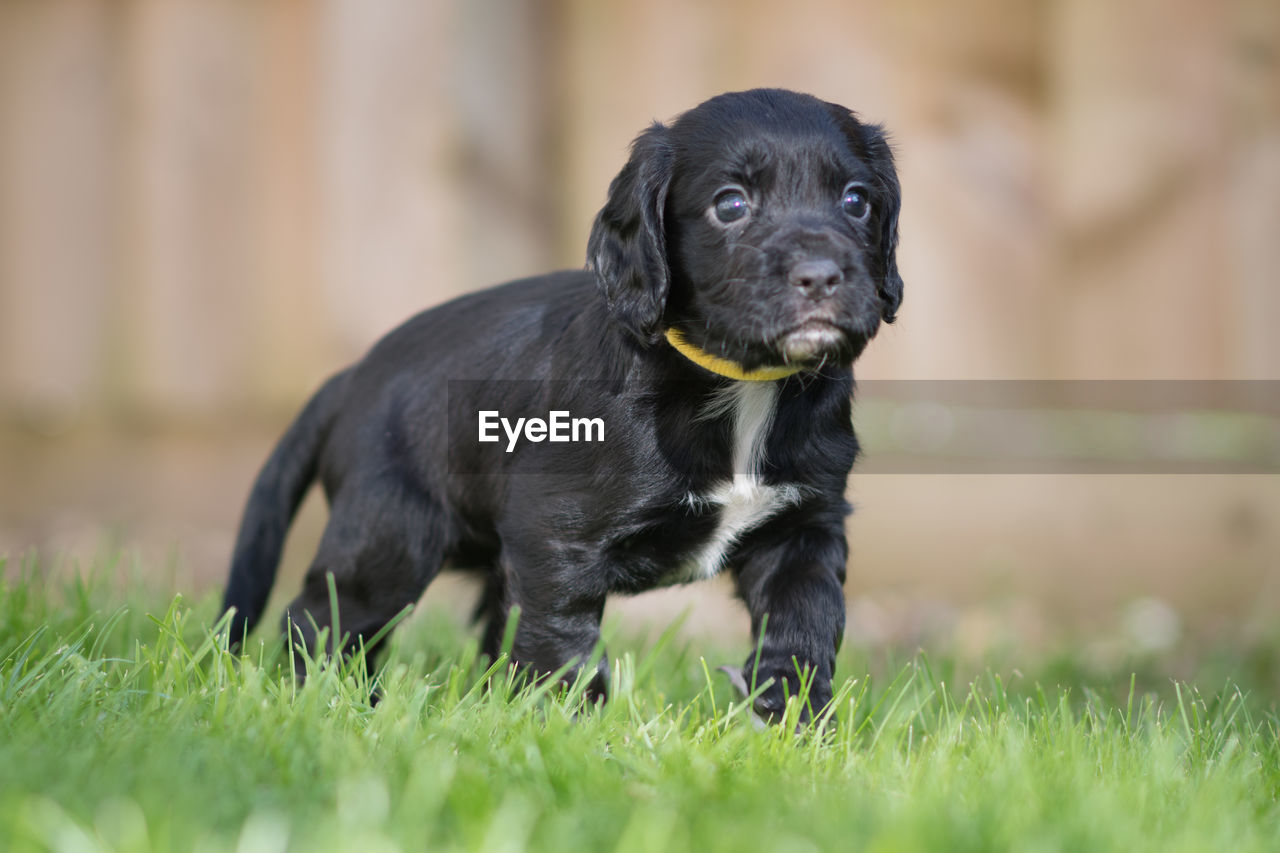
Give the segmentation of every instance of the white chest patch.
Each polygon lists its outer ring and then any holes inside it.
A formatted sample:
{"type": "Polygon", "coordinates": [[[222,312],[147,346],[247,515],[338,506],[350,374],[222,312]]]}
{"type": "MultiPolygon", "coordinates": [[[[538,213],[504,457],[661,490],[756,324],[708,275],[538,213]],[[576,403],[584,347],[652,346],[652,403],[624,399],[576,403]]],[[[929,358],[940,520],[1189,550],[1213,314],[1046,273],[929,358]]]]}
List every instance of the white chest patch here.
{"type": "Polygon", "coordinates": [[[722,569],[727,553],[740,536],[760,524],[783,507],[798,503],[801,491],[795,486],[766,485],[760,476],[766,440],[776,409],[778,386],[775,382],[738,381],[729,386],[707,409],[709,417],[731,412],[734,426],[732,479],[719,482],[709,493],[686,495],[686,501],[693,506],[708,505],[718,508],[718,523],[710,538],[687,558],[668,580],[673,583],[683,583],[712,577],[722,569]]]}

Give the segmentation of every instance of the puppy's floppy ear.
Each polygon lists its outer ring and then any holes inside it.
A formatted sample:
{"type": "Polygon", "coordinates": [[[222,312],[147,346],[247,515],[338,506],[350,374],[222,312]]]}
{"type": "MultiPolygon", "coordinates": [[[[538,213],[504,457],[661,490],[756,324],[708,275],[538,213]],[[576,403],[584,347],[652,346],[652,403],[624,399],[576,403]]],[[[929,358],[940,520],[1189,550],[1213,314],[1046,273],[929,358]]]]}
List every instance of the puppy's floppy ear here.
{"type": "Polygon", "coordinates": [[[858,124],[858,134],[876,180],[878,205],[877,216],[880,229],[879,242],[881,251],[878,292],[883,301],[882,316],[885,322],[893,323],[903,298],[903,282],[897,269],[896,250],[898,239],[898,221],[900,206],[900,188],[890,147],[882,127],[877,125],[858,124]]]}
{"type": "Polygon", "coordinates": [[[611,183],[607,201],[597,216],[588,241],[588,266],[594,270],[602,293],[614,318],[629,332],[642,342],[651,343],[657,340],[659,325],[669,292],[670,278],[664,222],[664,209],[672,175],[674,158],[667,127],[655,122],[637,137],[632,147],[629,161],[611,183]]]}

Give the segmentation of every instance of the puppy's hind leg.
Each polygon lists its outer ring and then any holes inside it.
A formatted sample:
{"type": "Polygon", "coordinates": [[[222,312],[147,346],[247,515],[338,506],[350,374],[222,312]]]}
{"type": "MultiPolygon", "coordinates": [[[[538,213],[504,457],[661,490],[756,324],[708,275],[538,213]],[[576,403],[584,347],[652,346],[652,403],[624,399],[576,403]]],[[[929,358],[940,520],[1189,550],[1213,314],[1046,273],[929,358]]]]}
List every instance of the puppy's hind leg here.
{"type": "MultiPolygon", "coordinates": [[[[363,646],[370,672],[387,638],[377,636],[405,607],[415,604],[440,569],[445,548],[446,526],[441,510],[421,498],[366,488],[355,493],[335,495],[329,520],[314,559],[304,579],[302,591],[285,610],[284,627],[292,644],[306,648],[311,654],[353,654],[363,646]],[[330,629],[323,649],[318,647],[319,633],[326,628],[330,629]],[[337,601],[330,597],[330,582],[337,601]],[[335,602],[338,625],[334,626],[335,602]]],[[[305,672],[305,659],[294,654],[295,671],[301,679],[305,672]]]]}

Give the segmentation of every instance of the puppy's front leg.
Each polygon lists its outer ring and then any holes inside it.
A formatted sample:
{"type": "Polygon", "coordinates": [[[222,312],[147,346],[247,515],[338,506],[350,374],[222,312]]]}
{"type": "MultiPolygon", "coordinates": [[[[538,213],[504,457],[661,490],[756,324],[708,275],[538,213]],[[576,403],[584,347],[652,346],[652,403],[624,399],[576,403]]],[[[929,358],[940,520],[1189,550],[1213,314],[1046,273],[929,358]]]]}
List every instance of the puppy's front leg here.
{"type": "MultiPolygon", "coordinates": [[[[572,684],[597,649],[600,639],[600,625],[606,596],[591,571],[573,566],[561,555],[554,556],[531,547],[522,558],[505,557],[503,561],[507,593],[502,612],[504,622],[513,607],[520,608],[511,653],[513,661],[539,678],[545,677],[568,665],[568,669],[560,678],[566,684],[572,684]]],[[[606,699],[609,679],[607,656],[602,655],[587,686],[587,696],[592,701],[606,699]]]]}
{"type": "Polygon", "coordinates": [[[774,523],[744,544],[736,563],[738,591],[751,613],[754,647],[743,668],[746,684],[760,686],[773,679],[755,701],[754,710],[764,719],[779,720],[784,710],[786,697],[798,693],[801,672],[807,669],[813,674],[806,704],[800,715],[803,722],[822,712],[831,699],[835,655],[841,642],[845,621],[844,581],[847,546],[842,529],[791,527],[774,523]]]}
{"type": "MultiPolygon", "coordinates": [[[[587,612],[543,611],[522,606],[512,649],[512,658],[518,665],[531,671],[536,678],[545,678],[568,664],[568,670],[559,677],[566,686],[574,683],[600,642],[600,608],[587,612]]],[[[586,697],[593,703],[607,699],[609,676],[607,656],[601,655],[586,687],[586,697]]]]}

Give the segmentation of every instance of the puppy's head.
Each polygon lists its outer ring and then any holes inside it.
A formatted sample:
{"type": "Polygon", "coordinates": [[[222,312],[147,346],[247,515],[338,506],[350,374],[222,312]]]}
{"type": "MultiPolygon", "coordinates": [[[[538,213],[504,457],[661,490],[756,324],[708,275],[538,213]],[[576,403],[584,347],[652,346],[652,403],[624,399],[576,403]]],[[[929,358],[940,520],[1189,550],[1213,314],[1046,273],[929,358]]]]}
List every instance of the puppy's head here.
{"type": "Polygon", "coordinates": [[[880,127],[860,123],[847,108],[784,90],[756,90],[718,96],[681,115],[670,127],[655,123],[636,139],[629,162],[614,180],[591,233],[587,254],[615,320],[640,341],[653,342],[672,326],[700,348],[751,369],[762,366],[853,362],[883,321],[892,322],[903,296],[895,256],[900,191],[889,146],[880,127]]]}

